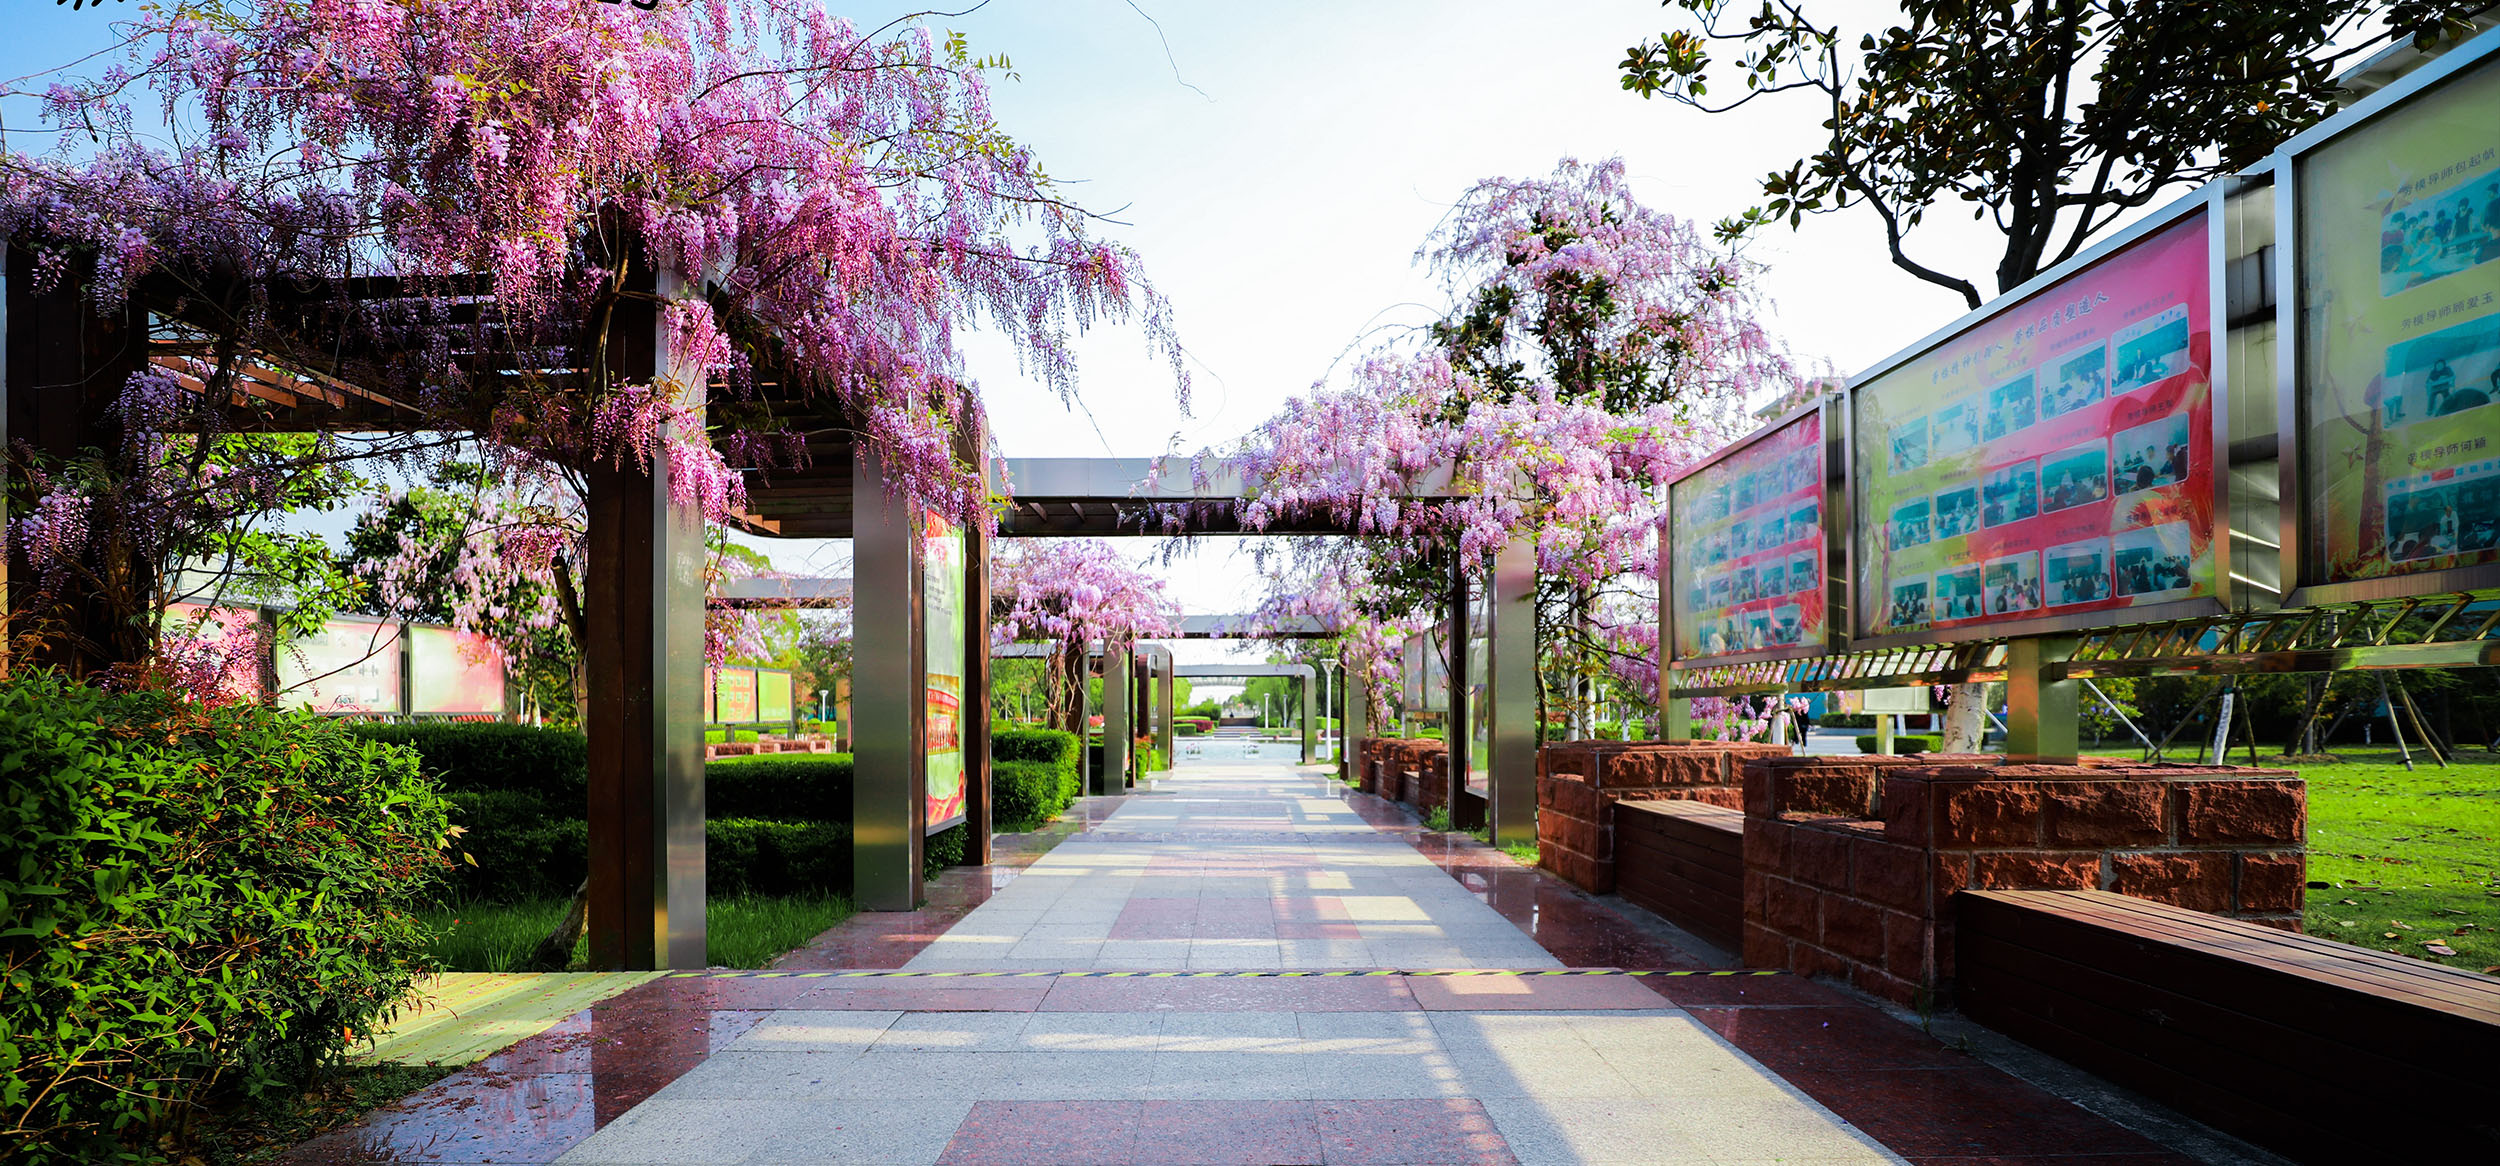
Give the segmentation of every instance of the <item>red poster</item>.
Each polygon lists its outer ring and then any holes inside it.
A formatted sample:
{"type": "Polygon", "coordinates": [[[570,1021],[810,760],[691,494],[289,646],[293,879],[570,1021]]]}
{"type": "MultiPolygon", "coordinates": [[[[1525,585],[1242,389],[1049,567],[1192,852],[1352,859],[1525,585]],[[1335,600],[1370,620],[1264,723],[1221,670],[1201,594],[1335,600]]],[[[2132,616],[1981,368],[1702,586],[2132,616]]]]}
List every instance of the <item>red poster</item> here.
{"type": "Polygon", "coordinates": [[[1820,413],[1810,413],[1693,472],[1671,487],[1670,587],[1674,603],[1672,658],[1679,660],[1822,644],[1826,628],[1825,549],[1821,509],[1824,474],[1822,423],[1820,413]]]}
{"type": "MultiPolygon", "coordinates": [[[[1857,623],[1863,637],[1926,633],[2051,617],[2114,611],[2215,595],[2209,251],[2204,216],[2197,212],[1855,389],[1857,623]]],[[[2113,613],[2102,626],[2128,622],[2113,613]]]]}

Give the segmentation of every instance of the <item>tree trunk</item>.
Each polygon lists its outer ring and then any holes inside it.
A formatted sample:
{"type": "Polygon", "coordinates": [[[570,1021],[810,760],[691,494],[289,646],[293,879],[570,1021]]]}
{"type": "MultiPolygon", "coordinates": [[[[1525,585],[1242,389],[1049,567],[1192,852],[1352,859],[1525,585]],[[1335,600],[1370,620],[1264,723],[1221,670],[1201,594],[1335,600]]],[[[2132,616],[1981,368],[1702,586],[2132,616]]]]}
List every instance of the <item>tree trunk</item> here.
{"type": "Polygon", "coordinates": [[[1954,685],[1946,705],[1941,751],[1948,754],[1975,753],[1980,751],[1985,732],[1984,702],[1986,685],[1978,683],[1954,685]]]}
{"type": "Polygon", "coordinates": [[[529,967],[539,971],[562,971],[570,964],[572,953],[586,928],[588,883],[587,878],[576,891],[564,915],[554,930],[540,942],[529,959],[529,967]]]}

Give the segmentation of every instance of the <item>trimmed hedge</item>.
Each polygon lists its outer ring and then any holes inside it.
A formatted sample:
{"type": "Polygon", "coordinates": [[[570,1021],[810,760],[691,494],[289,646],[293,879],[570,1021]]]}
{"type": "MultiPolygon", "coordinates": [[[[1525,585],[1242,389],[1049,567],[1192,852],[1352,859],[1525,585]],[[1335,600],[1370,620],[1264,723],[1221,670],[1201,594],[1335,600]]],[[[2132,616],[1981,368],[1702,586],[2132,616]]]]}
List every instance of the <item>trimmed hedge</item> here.
{"type": "Polygon", "coordinates": [[[0,683],[0,899],[0,1161],[156,1161],[180,1144],[163,1142],[200,1103],[295,1095],[360,1034],[384,1021],[422,969],[427,932],[411,910],[447,864],[448,803],[410,750],[357,736],[325,717],[242,704],[212,709],[160,689],[106,690],[31,669],[0,683]]]}
{"type": "MultiPolygon", "coordinates": [[[[1940,735],[1926,735],[1896,734],[1893,738],[1893,756],[1906,756],[1941,750],[1942,739],[1940,735]]],[[[1859,752],[1873,755],[1879,748],[1879,738],[1874,733],[1855,737],[1859,752]]]]}
{"type": "Polygon", "coordinates": [[[719,759],[706,764],[705,801],[707,817],[848,823],[852,814],[854,760],[850,754],[768,754],[745,757],[719,759]]]}
{"type": "Polygon", "coordinates": [[[438,778],[448,790],[500,790],[529,791],[563,804],[588,805],[586,736],[578,731],[516,724],[456,723],[356,724],[348,730],[365,739],[414,747],[427,773],[438,778]]]}
{"type": "Polygon", "coordinates": [[[706,820],[706,888],[709,894],[784,894],[813,891],[848,892],[852,879],[851,826],[840,822],[798,822],[731,818],[706,820]]]}

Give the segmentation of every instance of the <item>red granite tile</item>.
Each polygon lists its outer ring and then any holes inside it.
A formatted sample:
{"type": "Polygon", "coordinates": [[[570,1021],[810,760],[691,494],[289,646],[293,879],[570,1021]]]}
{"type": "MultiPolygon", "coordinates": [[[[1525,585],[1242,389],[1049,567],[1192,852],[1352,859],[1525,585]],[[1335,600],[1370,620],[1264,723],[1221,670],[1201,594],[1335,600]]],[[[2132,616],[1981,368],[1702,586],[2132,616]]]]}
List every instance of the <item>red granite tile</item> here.
{"type": "Polygon", "coordinates": [[[2070,1154],[1917,1157],[1909,1159],[1913,1166],[2200,1166],[2198,1159],[2180,1154],[2164,1151],[2156,1153],[2068,1155],[2070,1154]]]}
{"type": "Polygon", "coordinates": [[[1418,1008],[1405,976],[1218,977],[1187,978],[1097,977],[1062,978],[1055,982],[1039,1011],[1133,1012],[1150,1011],[1404,1011],[1418,1008]]]}
{"type": "Polygon", "coordinates": [[[1473,1099],[1439,1100],[1373,1100],[1320,1102],[1316,1110],[1323,1161],[1331,1166],[1401,1166],[1406,1163],[1439,1166],[1515,1166],[1516,1160],[1480,1102],[1473,1099]]]}
{"type": "Polygon", "coordinates": [[[1769,975],[1742,974],[1730,976],[1660,976],[1640,977],[1640,983],[1678,1006],[1855,1006],[1856,1001],[1831,988],[1800,976],[1783,974],[1769,975]]]}
{"type": "Polygon", "coordinates": [[[461,1071],[416,1094],[373,1112],[360,1122],[294,1147],[277,1160],[284,1166],[317,1166],[348,1161],[382,1163],[462,1162],[549,1163],[594,1132],[600,1122],[591,1079],[588,1074],[501,1074],[473,1067],[461,1071]]]}
{"type": "Polygon", "coordinates": [[[1690,1014],[1773,1071],[1812,1070],[1839,1072],[1910,1068],[1961,1068],[1975,1064],[1967,1055],[1950,1049],[1918,1030],[1861,1004],[1826,1007],[1763,1008],[1693,1007],[1690,1014]]]}
{"type": "MultiPolygon", "coordinates": [[[[2164,1150],[2148,1139],[1993,1068],[1975,1064],[1965,1068],[1782,1072],[1789,1082],[1903,1157],[2044,1157],[2094,1155],[2160,1155],[2164,1150]]],[[[2098,1166],[2099,1159],[2066,1157],[2077,1166],[2098,1166]]]]}
{"type": "Polygon", "coordinates": [[[1410,976],[1408,986],[1421,1009],[1442,1011],[1531,1010],[1608,1010],[1659,1009],[1667,1006],[1660,997],[1642,986],[1635,978],[1619,976],[1545,976],[1519,975],[1410,976]]]}
{"type": "Polygon", "coordinates": [[[593,1004],[593,1011],[641,1011],[659,1009],[714,1011],[788,1008],[811,991],[821,981],[796,978],[725,977],[697,974],[682,976],[664,976],[593,1004]]]}
{"type": "Polygon", "coordinates": [[[1142,1102],[1129,1101],[976,1101],[939,1157],[937,1166],[1095,1166],[1134,1161],[1142,1102]]]}
{"type": "Polygon", "coordinates": [[[1321,1161],[1321,1146],[1315,1122],[1315,1103],[1304,1101],[1211,1100],[1145,1101],[1139,1116],[1137,1141],[1130,1162],[1142,1166],[1263,1166],[1280,1163],[1315,1163],[1321,1161]]]}

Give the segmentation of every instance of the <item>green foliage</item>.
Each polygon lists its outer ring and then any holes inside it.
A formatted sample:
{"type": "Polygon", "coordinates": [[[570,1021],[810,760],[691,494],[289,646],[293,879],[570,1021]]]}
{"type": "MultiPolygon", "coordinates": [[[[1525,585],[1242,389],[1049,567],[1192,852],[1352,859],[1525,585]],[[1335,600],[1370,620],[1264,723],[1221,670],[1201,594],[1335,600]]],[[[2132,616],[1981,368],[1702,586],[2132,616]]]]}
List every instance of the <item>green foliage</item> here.
{"type": "Polygon", "coordinates": [[[734,818],[710,818],[705,823],[707,892],[712,895],[769,894],[848,891],[852,877],[851,827],[847,822],[800,822],[734,818]]]}
{"type": "Polygon", "coordinates": [[[969,833],[964,824],[960,823],[926,836],[924,842],[923,880],[934,879],[947,868],[962,865],[968,853],[969,833]]]}
{"type": "Polygon", "coordinates": [[[0,682],[0,816],[10,863],[0,870],[0,944],[5,944],[5,980],[0,982],[1,1157],[82,1162],[153,1153],[156,1134],[206,1100],[289,1096],[344,1051],[349,1036],[386,1018],[419,970],[426,932],[410,909],[447,864],[448,804],[408,750],[357,737],[319,716],[244,705],[211,709],[159,690],[104,691],[38,671],[0,682]]]}
{"type": "Polygon", "coordinates": [[[1005,832],[1025,832],[1056,817],[1081,792],[1074,769],[1035,761],[992,760],[993,828],[1005,832]]]}
{"type": "MultiPolygon", "coordinates": [[[[1938,751],[1943,741],[1940,735],[1896,734],[1893,738],[1893,756],[1907,756],[1938,751]]],[[[1868,734],[1855,737],[1859,752],[1867,754],[1875,754],[1879,747],[1877,734],[1868,734]]]]}
{"type": "Polygon", "coordinates": [[[1021,729],[1010,732],[993,734],[991,744],[992,761],[1031,761],[1050,766],[1063,774],[1073,796],[1082,789],[1083,766],[1086,759],[1083,743],[1074,735],[1063,731],[1047,729],[1021,729]]]}
{"type": "Polygon", "coordinates": [[[412,724],[356,724],[347,730],[367,739],[412,747],[422,759],[423,769],[450,790],[496,790],[527,791],[569,805],[587,805],[587,739],[579,730],[499,723],[439,722],[412,724]]]}
{"type": "Polygon", "coordinates": [[[1210,730],[1198,723],[1186,721],[1176,721],[1174,725],[1174,732],[1176,737],[1194,737],[1206,735],[1210,730]]]}
{"type": "MultiPolygon", "coordinates": [[[[782,895],[722,894],[716,888],[706,904],[706,963],[729,968],[760,968],[855,914],[855,907],[843,895],[816,891],[782,895]]],[[[510,903],[469,903],[428,909],[424,914],[437,938],[428,960],[448,970],[498,972],[531,970],[526,964],[538,943],[557,925],[569,904],[568,898],[542,898],[510,903]]],[[[575,949],[573,964],[579,968],[587,957],[586,941],[575,949]]]]}
{"type": "Polygon", "coordinates": [[[1176,718],[1192,718],[1212,722],[1220,718],[1221,712],[1219,702],[1213,699],[1208,699],[1197,703],[1176,708],[1176,718]]]}
{"type": "Polygon", "coordinates": [[[1451,828],[1451,816],[1447,805],[1433,807],[1426,815],[1423,821],[1424,828],[1429,831],[1447,833],[1451,828]]]}
{"type": "Polygon", "coordinates": [[[706,764],[706,816],[764,818],[795,821],[850,821],[852,810],[853,756],[848,754],[782,754],[720,759],[706,764]]]}
{"type": "Polygon", "coordinates": [[[763,968],[782,955],[796,949],[855,914],[856,906],[844,895],[827,893],[803,893],[784,895],[713,895],[707,905],[707,964],[744,969],[763,968]]]}
{"type": "Polygon", "coordinates": [[[704,734],[705,744],[752,743],[760,739],[759,731],[751,729],[707,729],[704,734]]]}
{"type": "Polygon", "coordinates": [[[1864,203],[1878,212],[1895,264],[1980,306],[1974,282],[1924,267],[1906,256],[1903,241],[1931,207],[1966,206],[2005,235],[1994,283],[2003,292],[2078,251],[2089,237],[2162,194],[2246,167],[2337,107],[2336,73],[2394,41],[2462,35],[2487,0],[2251,0],[2044,4],[2028,0],[1908,0],[1892,28],[1851,40],[1837,24],[1819,25],[1799,5],[1760,9],[1728,0],[1670,0],[1693,15],[1697,29],[1672,30],[1629,50],[1621,66],[1623,88],[1721,113],[1769,93],[1806,89],[1825,133],[1808,156],[1761,179],[1763,203],[1719,225],[1722,238],[1864,203]],[[1714,67],[1726,67],[1744,86],[1732,100],[1708,99],[1714,67]]]}

